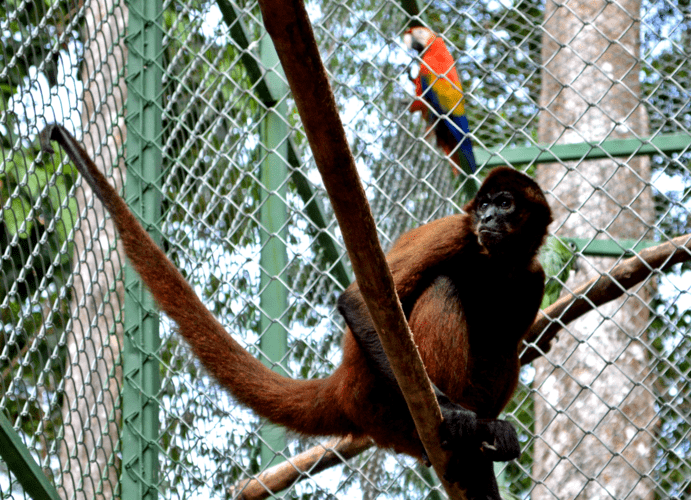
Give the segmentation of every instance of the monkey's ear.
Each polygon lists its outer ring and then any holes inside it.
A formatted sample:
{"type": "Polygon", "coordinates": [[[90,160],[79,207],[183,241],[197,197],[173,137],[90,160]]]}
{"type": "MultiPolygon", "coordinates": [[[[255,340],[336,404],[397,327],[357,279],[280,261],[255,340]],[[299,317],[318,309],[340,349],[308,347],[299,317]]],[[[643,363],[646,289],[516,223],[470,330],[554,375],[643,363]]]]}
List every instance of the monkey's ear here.
{"type": "Polygon", "coordinates": [[[475,213],[478,207],[480,200],[484,195],[480,189],[474,197],[463,206],[463,211],[471,215],[475,213]]]}

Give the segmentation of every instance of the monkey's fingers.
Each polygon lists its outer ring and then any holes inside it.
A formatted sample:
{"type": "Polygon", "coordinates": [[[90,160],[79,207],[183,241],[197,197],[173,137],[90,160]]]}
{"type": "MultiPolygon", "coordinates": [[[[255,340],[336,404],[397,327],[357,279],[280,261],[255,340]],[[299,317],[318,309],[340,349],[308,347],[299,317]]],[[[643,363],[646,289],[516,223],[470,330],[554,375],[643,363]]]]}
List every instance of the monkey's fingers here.
{"type": "Polygon", "coordinates": [[[481,450],[484,452],[494,452],[498,451],[497,447],[487,442],[483,441],[481,445],[481,450]]]}
{"type": "Polygon", "coordinates": [[[492,461],[509,461],[520,457],[520,446],[515,428],[509,422],[502,420],[480,420],[478,423],[478,434],[481,440],[481,449],[483,456],[492,461]]]}
{"type": "Polygon", "coordinates": [[[477,430],[477,418],[474,412],[467,410],[460,406],[452,403],[440,405],[442,412],[443,420],[439,427],[439,435],[442,448],[449,450],[467,449],[471,446],[473,442],[480,443],[476,440],[477,430]]]}

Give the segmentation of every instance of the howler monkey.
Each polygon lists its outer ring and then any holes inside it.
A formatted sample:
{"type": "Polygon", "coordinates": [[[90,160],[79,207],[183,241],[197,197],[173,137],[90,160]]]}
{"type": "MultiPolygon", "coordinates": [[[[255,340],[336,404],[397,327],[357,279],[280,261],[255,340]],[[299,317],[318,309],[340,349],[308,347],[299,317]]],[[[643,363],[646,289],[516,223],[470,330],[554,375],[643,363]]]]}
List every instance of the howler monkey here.
{"type": "MultiPolygon", "coordinates": [[[[520,342],[534,319],[543,295],[544,272],[535,257],[552,219],[548,204],[538,185],[525,175],[505,167],[490,172],[475,198],[464,207],[465,213],[440,219],[401,235],[387,256],[400,299],[445,418],[440,430],[443,445],[453,452],[447,479],[461,484],[470,499],[500,499],[491,462],[515,459],[520,453],[516,432],[508,422],[496,419],[518,384],[520,342]]],[[[59,143],[112,216],[129,259],[150,290],[161,309],[177,323],[178,330],[207,369],[240,402],[268,420],[307,435],[370,436],[378,445],[422,459],[426,457],[412,420],[384,353],[356,283],[347,288],[337,303],[348,327],[343,340],[343,360],[330,377],[316,380],[293,380],[271,371],[233,339],[206,308],[176,268],[143,229],[125,203],[73,137],[61,125],[50,125],[40,134],[45,151],[52,154],[51,139],[59,143]]]]}

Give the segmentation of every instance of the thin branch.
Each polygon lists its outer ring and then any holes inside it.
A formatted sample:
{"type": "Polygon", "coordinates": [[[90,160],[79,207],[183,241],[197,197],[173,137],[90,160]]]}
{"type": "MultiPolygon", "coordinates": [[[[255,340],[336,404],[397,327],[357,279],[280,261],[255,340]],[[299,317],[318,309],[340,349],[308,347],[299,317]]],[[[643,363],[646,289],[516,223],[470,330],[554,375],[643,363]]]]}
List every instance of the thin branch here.
{"type": "Polygon", "coordinates": [[[525,340],[528,346],[520,358],[522,366],[550,351],[552,341],[562,328],[579,317],[600,306],[623,295],[626,291],[656,272],[664,271],[673,265],[691,259],[691,235],[684,235],[671,240],[666,243],[645,249],[615,267],[608,273],[587,282],[539,313],[525,340]]]}
{"type": "Polygon", "coordinates": [[[228,496],[234,498],[239,494],[238,499],[243,500],[262,500],[288,488],[296,482],[337,465],[342,464],[373,446],[373,442],[368,438],[353,439],[349,438],[335,438],[324,444],[318,445],[268,469],[255,478],[240,482],[229,489],[228,496]]]}
{"type": "MultiPolygon", "coordinates": [[[[385,257],[378,240],[374,220],[352,156],[304,5],[301,0],[259,0],[266,29],[272,39],[290,87],[318,168],[338,221],[359,287],[399,385],[404,395],[423,445],[439,477],[443,478],[450,454],[441,448],[437,431],[442,418],[435,396],[404,316],[385,257]]],[[[458,487],[444,482],[446,490],[451,498],[466,498],[458,487]]]]}

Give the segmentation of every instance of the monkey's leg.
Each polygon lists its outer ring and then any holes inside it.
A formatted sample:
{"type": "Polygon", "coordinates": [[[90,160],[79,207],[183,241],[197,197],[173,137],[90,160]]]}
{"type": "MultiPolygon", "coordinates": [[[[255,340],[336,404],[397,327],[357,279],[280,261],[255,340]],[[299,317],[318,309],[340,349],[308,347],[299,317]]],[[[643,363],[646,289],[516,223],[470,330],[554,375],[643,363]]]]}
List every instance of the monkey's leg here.
{"type": "MultiPolygon", "coordinates": [[[[485,455],[491,460],[500,461],[515,459],[520,453],[517,436],[513,427],[507,422],[499,420],[478,420],[475,413],[453,402],[433,383],[433,388],[442,412],[444,420],[440,428],[440,434],[443,443],[448,443],[448,449],[455,450],[467,447],[481,448],[483,443],[487,443],[485,455]]],[[[403,397],[385,353],[374,328],[366,328],[362,321],[362,316],[358,316],[360,321],[356,328],[350,328],[374,372],[378,374],[380,379],[403,397]]]]}
{"type": "Polygon", "coordinates": [[[494,472],[493,462],[482,455],[482,453],[472,452],[471,453],[455,454],[450,462],[445,475],[445,479],[450,482],[456,483],[459,487],[465,490],[467,500],[501,500],[497,481],[494,472]]]}

